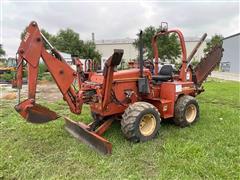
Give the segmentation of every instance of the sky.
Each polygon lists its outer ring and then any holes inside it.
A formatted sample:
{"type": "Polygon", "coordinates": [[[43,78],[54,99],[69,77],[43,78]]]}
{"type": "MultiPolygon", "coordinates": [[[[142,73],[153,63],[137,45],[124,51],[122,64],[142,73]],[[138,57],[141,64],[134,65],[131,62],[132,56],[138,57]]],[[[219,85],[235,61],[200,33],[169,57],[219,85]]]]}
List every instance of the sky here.
{"type": "Polygon", "coordinates": [[[124,0],[118,1],[87,1],[81,2],[76,0],[67,2],[61,1],[19,1],[1,0],[0,19],[1,28],[0,31],[0,42],[8,56],[14,56],[20,43],[20,34],[29,23],[33,20],[37,22],[40,28],[43,28],[52,34],[56,34],[61,29],[70,28],[79,33],[82,40],[91,40],[91,32],[95,32],[95,40],[112,39],[135,38],[140,29],[143,29],[149,26],[159,26],[163,20],[168,22],[169,29],[177,28],[181,30],[185,37],[199,37],[206,32],[210,38],[213,34],[221,34],[225,37],[240,32],[239,1],[189,1],[178,1],[174,0],[168,1],[154,1],[132,0],[128,1],[124,0]]]}

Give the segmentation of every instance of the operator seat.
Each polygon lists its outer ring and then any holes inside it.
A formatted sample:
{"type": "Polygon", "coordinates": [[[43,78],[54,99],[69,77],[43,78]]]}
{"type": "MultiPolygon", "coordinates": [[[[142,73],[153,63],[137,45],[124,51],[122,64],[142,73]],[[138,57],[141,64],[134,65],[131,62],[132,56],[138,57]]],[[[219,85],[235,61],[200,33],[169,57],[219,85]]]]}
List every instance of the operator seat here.
{"type": "Polygon", "coordinates": [[[157,82],[165,82],[172,79],[173,69],[172,65],[163,65],[161,69],[160,70],[158,75],[154,75],[152,76],[152,80],[156,81],[157,82]]]}

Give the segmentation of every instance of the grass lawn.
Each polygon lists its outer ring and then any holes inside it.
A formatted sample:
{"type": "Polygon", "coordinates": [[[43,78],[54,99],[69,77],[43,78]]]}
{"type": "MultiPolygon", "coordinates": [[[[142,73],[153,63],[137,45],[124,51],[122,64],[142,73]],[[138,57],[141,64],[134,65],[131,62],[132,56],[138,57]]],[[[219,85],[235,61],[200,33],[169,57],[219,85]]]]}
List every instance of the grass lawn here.
{"type": "MultiPolygon", "coordinates": [[[[134,144],[125,140],[121,133],[120,125],[116,123],[113,126],[104,136],[113,144],[113,154],[110,156],[103,156],[90,149],[85,145],[80,143],[68,134],[63,128],[64,124],[63,119],[42,125],[35,125],[25,122],[13,109],[13,101],[1,101],[0,140],[0,179],[121,179],[199,179],[203,178],[218,179],[240,179],[240,154],[239,150],[240,146],[240,108],[239,91],[240,83],[228,81],[218,81],[212,80],[205,83],[205,92],[197,97],[200,107],[200,120],[193,126],[186,128],[180,128],[169,122],[162,123],[158,137],[150,142],[134,144]]],[[[81,120],[87,122],[91,120],[89,109],[85,105],[82,116],[77,116],[70,113],[64,102],[61,100],[53,104],[48,104],[48,106],[61,114],[66,115],[73,119],[81,120]]]]}

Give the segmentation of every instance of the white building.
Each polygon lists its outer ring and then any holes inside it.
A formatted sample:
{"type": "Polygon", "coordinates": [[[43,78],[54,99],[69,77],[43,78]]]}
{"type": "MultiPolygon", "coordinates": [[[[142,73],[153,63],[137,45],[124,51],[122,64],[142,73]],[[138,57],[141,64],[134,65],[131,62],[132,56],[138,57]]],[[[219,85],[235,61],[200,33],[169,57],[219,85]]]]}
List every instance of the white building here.
{"type": "Polygon", "coordinates": [[[240,74],[240,51],[239,53],[240,47],[240,33],[238,33],[224,38],[223,41],[223,46],[224,50],[223,55],[221,62],[221,70],[227,72],[235,73],[240,74]]]}
{"type": "MultiPolygon", "coordinates": [[[[116,49],[122,49],[124,50],[123,59],[122,57],[123,61],[121,62],[126,62],[130,60],[136,59],[139,53],[137,48],[135,48],[133,44],[134,40],[134,39],[127,38],[125,39],[105,40],[99,40],[95,41],[96,45],[96,49],[101,53],[102,57],[101,65],[101,69],[103,69],[104,64],[107,59],[113,54],[115,48],[116,49]]],[[[196,38],[190,37],[192,38],[185,38],[186,48],[187,52],[187,56],[189,55],[195,46],[198,42],[200,38],[196,38]]],[[[203,42],[196,54],[194,56],[196,60],[200,60],[200,58],[204,55],[203,50],[206,46],[206,42],[203,42]]],[[[65,53],[61,52],[61,54],[68,63],[70,64],[72,63],[71,56],[70,54],[65,53]]],[[[83,65],[85,60],[81,60],[83,65]]]]}
{"type": "MultiPolygon", "coordinates": [[[[116,49],[123,49],[124,51],[123,60],[128,61],[132,59],[136,59],[138,55],[138,49],[133,46],[134,39],[130,39],[128,38],[126,39],[107,40],[97,40],[96,43],[95,41],[97,50],[101,53],[104,60],[111,56],[113,54],[113,50],[116,49]]],[[[185,41],[186,45],[187,55],[189,55],[193,49],[200,39],[201,38],[186,38],[185,41]]],[[[204,55],[203,50],[206,46],[206,42],[203,42],[203,43],[199,49],[194,57],[198,60],[204,55]]]]}

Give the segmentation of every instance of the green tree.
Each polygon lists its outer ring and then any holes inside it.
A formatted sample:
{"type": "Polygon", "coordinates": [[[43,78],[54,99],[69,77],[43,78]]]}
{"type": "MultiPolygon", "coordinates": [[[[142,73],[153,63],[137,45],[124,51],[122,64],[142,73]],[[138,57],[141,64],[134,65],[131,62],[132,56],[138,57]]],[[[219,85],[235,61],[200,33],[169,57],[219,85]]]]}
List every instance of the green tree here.
{"type": "Polygon", "coordinates": [[[25,27],[23,31],[20,36],[20,38],[22,41],[27,31],[27,27],[29,26],[25,27]]]}
{"type": "Polygon", "coordinates": [[[53,35],[52,35],[45,30],[46,29],[41,29],[41,33],[46,37],[47,40],[48,38],[48,41],[52,41],[53,35]]]}
{"type": "Polygon", "coordinates": [[[94,42],[90,41],[83,42],[85,41],[80,40],[79,34],[68,28],[69,29],[64,30],[60,30],[57,34],[57,35],[52,37],[52,42],[55,47],[60,51],[74,55],[76,55],[80,57],[81,58],[89,58],[99,62],[101,58],[101,57],[100,53],[96,50],[96,46],[94,42]]]}
{"type": "Polygon", "coordinates": [[[4,56],[5,54],[5,52],[2,47],[2,44],[0,44],[0,57],[4,56]]]}
{"type": "Polygon", "coordinates": [[[89,58],[94,60],[98,62],[99,62],[101,58],[101,53],[100,55],[99,51],[96,50],[96,46],[94,42],[90,41],[86,41],[85,43],[84,41],[82,56],[84,58],[89,58]]]}
{"type": "Polygon", "coordinates": [[[219,34],[214,34],[216,35],[212,36],[210,41],[208,43],[207,41],[206,48],[203,50],[205,54],[208,54],[211,49],[217,45],[221,45],[223,40],[223,36],[219,34]]]}
{"type": "Polygon", "coordinates": [[[60,51],[74,55],[81,56],[83,52],[83,44],[84,44],[82,40],[80,40],[79,35],[79,34],[75,32],[71,29],[67,29],[65,30],[60,30],[57,34],[57,35],[52,38],[52,41],[55,48],[60,51]]]}
{"type": "MultiPolygon", "coordinates": [[[[178,37],[174,34],[169,34],[171,35],[167,35],[158,37],[157,42],[158,50],[159,54],[159,58],[164,62],[168,59],[171,63],[175,63],[176,59],[180,57],[181,53],[180,45],[178,39],[178,37]]],[[[143,30],[143,36],[142,34],[143,42],[144,46],[147,52],[147,57],[148,59],[152,59],[154,58],[152,44],[152,39],[155,34],[160,31],[160,27],[158,28],[152,27],[154,26],[149,26],[143,30]]],[[[138,37],[133,44],[137,49],[139,46],[139,37],[138,37]]]]}
{"type": "MultiPolygon", "coordinates": [[[[42,29],[41,28],[41,32],[56,49],[62,52],[68,53],[72,55],[76,55],[81,58],[89,58],[98,61],[102,58],[101,57],[100,53],[96,50],[96,46],[94,42],[90,41],[85,42],[85,43],[81,40],[80,39],[79,34],[71,29],[67,28],[69,29],[64,30],[60,30],[57,34],[58,35],[53,35],[47,32],[46,30],[42,29]]],[[[21,40],[25,36],[27,27],[26,27],[22,33],[21,34],[21,40]]],[[[50,48],[45,44],[45,46],[48,50],[50,48]]]]}

